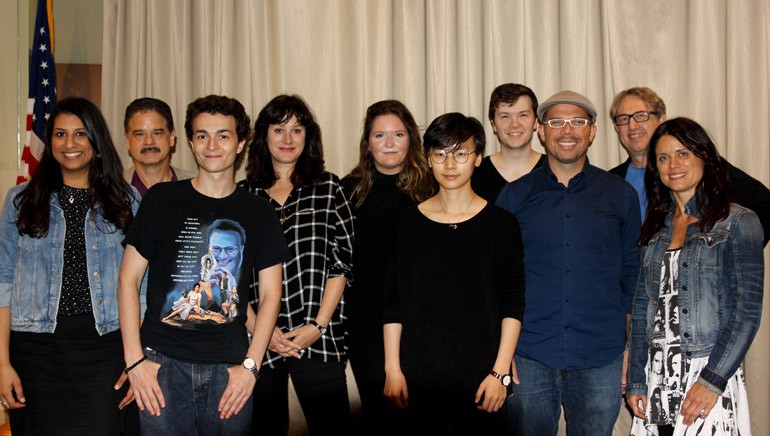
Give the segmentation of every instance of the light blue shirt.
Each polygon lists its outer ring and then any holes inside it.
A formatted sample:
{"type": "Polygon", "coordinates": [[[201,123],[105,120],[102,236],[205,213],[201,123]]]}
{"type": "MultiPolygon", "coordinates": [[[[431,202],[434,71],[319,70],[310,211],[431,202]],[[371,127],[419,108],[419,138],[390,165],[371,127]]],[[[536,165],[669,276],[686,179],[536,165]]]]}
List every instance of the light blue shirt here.
{"type": "Polygon", "coordinates": [[[640,168],[636,167],[632,164],[629,164],[626,172],[625,179],[634,188],[638,195],[641,212],[641,220],[644,221],[646,213],[647,201],[645,190],[645,183],[644,179],[646,168],[640,168]]]}

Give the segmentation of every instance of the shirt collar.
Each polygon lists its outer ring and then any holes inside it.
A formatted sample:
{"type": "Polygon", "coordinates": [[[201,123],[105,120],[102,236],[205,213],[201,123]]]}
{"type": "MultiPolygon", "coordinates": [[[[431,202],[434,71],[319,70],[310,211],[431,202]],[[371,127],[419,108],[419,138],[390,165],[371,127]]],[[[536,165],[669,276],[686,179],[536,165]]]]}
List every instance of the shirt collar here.
{"type": "MultiPolygon", "coordinates": [[[[587,155],[582,170],[570,179],[567,189],[576,189],[584,186],[585,180],[596,172],[596,168],[591,165],[587,155]]],[[[548,158],[544,160],[543,166],[548,182],[558,186],[563,186],[558,180],[550,167],[550,162],[548,158]]]]}

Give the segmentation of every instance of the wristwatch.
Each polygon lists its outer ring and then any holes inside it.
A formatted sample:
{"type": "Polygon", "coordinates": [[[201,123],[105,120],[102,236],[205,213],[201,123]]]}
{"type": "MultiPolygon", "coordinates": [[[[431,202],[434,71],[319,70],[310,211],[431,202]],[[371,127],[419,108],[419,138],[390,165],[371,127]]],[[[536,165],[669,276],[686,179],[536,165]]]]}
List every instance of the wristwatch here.
{"type": "Polygon", "coordinates": [[[259,369],[257,368],[255,360],[249,357],[246,357],[242,363],[243,367],[252,373],[257,381],[259,380],[259,369]]]}
{"type": "Polygon", "coordinates": [[[327,331],[327,327],[322,326],[317,322],[313,321],[312,324],[320,331],[321,335],[324,335],[327,331]]]}
{"type": "Polygon", "coordinates": [[[503,375],[500,374],[493,370],[492,370],[488,373],[491,375],[495,378],[501,381],[501,382],[505,387],[509,387],[511,383],[511,376],[507,374],[503,375]]]}

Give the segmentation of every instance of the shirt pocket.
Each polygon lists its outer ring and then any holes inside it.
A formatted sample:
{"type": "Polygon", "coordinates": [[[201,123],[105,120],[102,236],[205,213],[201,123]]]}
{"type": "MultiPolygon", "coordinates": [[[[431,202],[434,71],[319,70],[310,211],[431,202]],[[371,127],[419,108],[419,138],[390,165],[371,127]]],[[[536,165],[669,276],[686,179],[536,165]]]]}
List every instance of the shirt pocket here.
{"type": "Polygon", "coordinates": [[[723,266],[723,261],[726,244],[729,238],[729,233],[722,231],[696,235],[696,264],[699,272],[719,271],[723,266]]]}

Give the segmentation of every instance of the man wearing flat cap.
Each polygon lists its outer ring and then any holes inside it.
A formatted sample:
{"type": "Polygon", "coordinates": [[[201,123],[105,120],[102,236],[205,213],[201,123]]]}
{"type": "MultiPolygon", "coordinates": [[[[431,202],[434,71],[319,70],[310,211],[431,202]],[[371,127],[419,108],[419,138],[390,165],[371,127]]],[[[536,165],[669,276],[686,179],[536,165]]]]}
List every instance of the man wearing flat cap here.
{"type": "Polygon", "coordinates": [[[586,154],[596,134],[596,107],[587,97],[572,91],[560,91],[541,104],[537,111],[539,121],[538,134],[547,154],[545,165],[504,187],[496,203],[515,215],[520,224],[524,244],[526,275],[526,304],[523,324],[513,364],[513,395],[508,400],[511,431],[518,435],[556,435],[562,404],[567,422],[567,433],[571,436],[588,435],[592,436],[611,435],[621,404],[621,378],[627,326],[639,264],[639,252],[636,244],[641,226],[639,204],[635,190],[626,181],[590,164],[586,154]]]}

